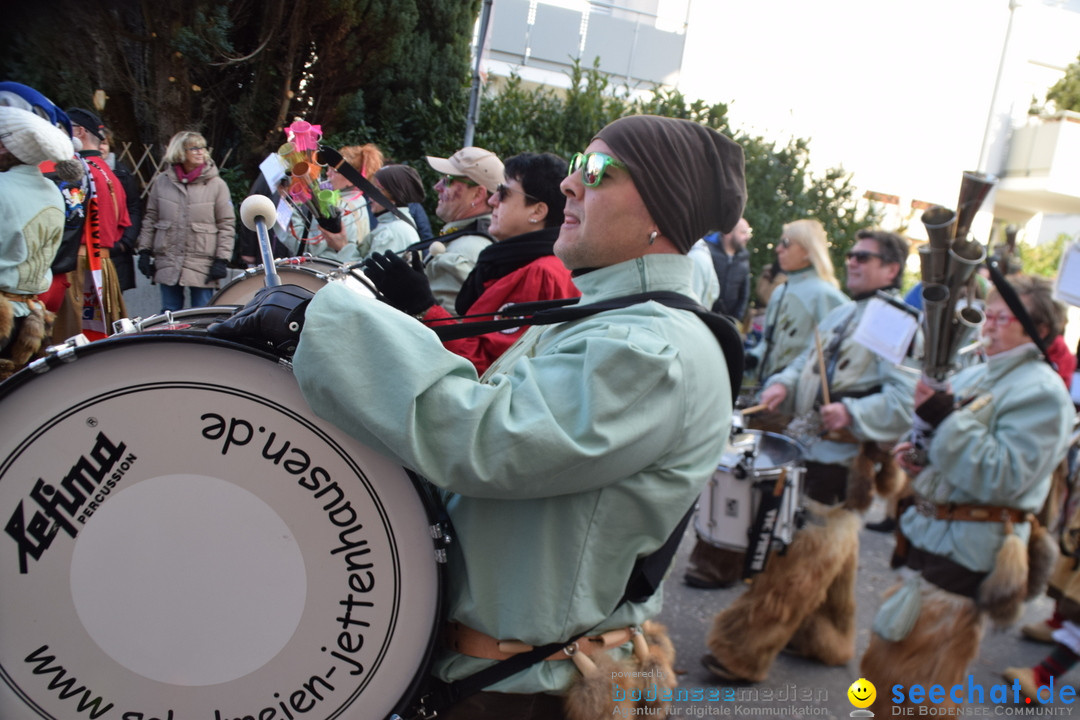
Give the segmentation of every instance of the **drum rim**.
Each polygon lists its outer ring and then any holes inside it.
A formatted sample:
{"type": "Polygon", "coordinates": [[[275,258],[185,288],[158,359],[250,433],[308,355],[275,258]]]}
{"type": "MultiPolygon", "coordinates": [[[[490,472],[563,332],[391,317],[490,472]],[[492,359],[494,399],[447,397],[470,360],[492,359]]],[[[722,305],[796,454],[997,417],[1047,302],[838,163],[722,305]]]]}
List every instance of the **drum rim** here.
{"type": "MultiPolygon", "coordinates": [[[[174,343],[205,345],[234,351],[238,350],[291,369],[291,363],[268,350],[210,336],[198,331],[180,330],[176,331],[142,332],[116,335],[73,348],[71,354],[63,356],[51,354],[22,369],[0,383],[0,403],[36,377],[45,376],[53,369],[121,345],[143,345],[151,343],[174,343]]],[[[436,598],[427,640],[421,656],[422,660],[393,706],[392,712],[401,712],[412,704],[430,676],[442,625],[445,620],[448,578],[445,562],[436,560],[434,564],[436,598]]],[[[452,527],[445,507],[431,483],[404,466],[399,466],[408,478],[426,516],[429,530],[436,523],[442,524],[446,533],[452,537],[452,527]]],[[[312,431],[334,446],[341,446],[338,442],[314,421],[325,422],[313,414],[304,418],[296,409],[262,399],[295,421],[310,425],[312,431]]],[[[23,438],[6,458],[0,459],[0,474],[32,443],[39,433],[23,438]]],[[[25,697],[20,689],[6,678],[7,673],[0,666],[0,674],[5,676],[2,684],[35,710],[32,698],[25,697]]],[[[228,306],[208,306],[186,309],[192,314],[196,311],[228,306]]],[[[435,555],[439,549],[437,540],[431,539],[430,551],[435,555]]],[[[326,423],[344,436],[358,442],[347,433],[331,423],[326,423]]],[[[342,446],[341,453],[353,465],[352,459],[342,446]]],[[[357,698],[352,696],[346,707],[355,703],[357,698]]],[[[407,629],[401,617],[401,632],[407,629]]],[[[357,694],[364,690],[358,687],[357,694]]]]}

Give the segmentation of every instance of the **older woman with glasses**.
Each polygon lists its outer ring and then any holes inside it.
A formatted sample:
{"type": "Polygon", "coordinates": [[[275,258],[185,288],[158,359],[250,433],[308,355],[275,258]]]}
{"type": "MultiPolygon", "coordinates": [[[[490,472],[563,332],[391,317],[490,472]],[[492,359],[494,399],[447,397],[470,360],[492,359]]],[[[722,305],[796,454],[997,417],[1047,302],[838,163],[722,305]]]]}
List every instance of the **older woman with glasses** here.
{"type": "Polygon", "coordinates": [[[848,299],[840,290],[828,252],[826,232],[821,223],[813,219],[802,219],[784,225],[782,236],[776,247],[779,269],[787,275],[787,281],[774,290],[766,313],[763,341],[749,353],[756,359],[756,376],[764,380],[783,369],[803,351],[812,338],[813,331],[831,310],[848,299]]]}
{"type": "Polygon", "coordinates": [[[183,131],[173,136],[165,153],[166,168],[153,179],[137,244],[140,271],[161,286],[162,312],[181,310],[184,305],[184,287],[188,288],[191,308],[208,305],[218,281],[226,276],[228,261],[233,252],[235,215],[228,188],[210,156],[205,138],[197,132],[183,131]]]}
{"type": "MultiPolygon", "coordinates": [[[[916,414],[935,428],[928,445],[928,466],[912,466],[907,442],[894,449],[898,459],[912,477],[918,501],[904,512],[899,523],[906,542],[898,547],[898,558],[917,573],[891,592],[874,622],[874,633],[862,663],[862,675],[880,688],[921,683],[949,686],[961,682],[977,652],[987,615],[1000,626],[1015,621],[1027,592],[1028,574],[1026,546],[1033,533],[1032,517],[1041,508],[1050,490],[1051,473],[1065,453],[1075,413],[1068,391],[996,288],[988,294],[983,337],[988,362],[959,371],[945,389],[937,390],[920,381],[915,390],[916,414]]],[[[1053,299],[1051,282],[1039,277],[1013,276],[1009,279],[1037,334],[1045,341],[1052,340],[1064,308],[1053,299]]],[[[879,698],[877,710],[892,704],[888,698],[879,698]]]]}
{"type": "MultiPolygon", "coordinates": [[[[466,279],[457,297],[455,310],[467,321],[489,320],[508,304],[575,297],[580,295],[567,268],[552,252],[564,218],[565,196],[559,188],[569,169],[566,161],[551,153],[522,153],[511,158],[504,164],[504,180],[487,201],[493,211],[488,231],[497,241],[481,251],[476,265],[466,279]]],[[[429,322],[452,319],[451,314],[438,304],[423,275],[386,256],[373,257],[367,269],[369,276],[394,305],[429,322]],[[403,294],[401,288],[412,288],[403,294]]],[[[525,326],[508,331],[497,331],[444,342],[445,347],[470,360],[481,375],[526,330],[525,326]]]]}

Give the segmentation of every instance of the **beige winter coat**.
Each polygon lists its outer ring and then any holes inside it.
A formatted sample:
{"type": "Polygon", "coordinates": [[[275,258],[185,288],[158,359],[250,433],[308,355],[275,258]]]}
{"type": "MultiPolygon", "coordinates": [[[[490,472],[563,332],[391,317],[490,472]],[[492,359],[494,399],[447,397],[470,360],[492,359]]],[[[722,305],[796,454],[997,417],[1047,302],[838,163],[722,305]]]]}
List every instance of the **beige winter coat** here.
{"type": "Polygon", "coordinates": [[[208,162],[199,176],[189,184],[180,183],[172,166],[155,176],[150,192],[137,246],[138,250],[151,249],[155,260],[154,281],[159,284],[204,287],[214,286],[217,281],[207,281],[206,277],[214,258],[229,260],[233,252],[235,215],[228,188],[212,162],[208,162]]]}

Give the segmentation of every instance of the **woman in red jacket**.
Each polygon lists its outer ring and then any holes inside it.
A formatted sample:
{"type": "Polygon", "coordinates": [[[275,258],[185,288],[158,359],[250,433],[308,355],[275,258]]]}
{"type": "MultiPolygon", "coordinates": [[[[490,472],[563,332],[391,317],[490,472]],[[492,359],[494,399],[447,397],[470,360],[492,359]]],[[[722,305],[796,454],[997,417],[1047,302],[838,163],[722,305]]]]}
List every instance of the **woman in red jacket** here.
{"type": "MultiPolygon", "coordinates": [[[[463,322],[489,320],[508,304],[577,297],[581,294],[572,282],[570,272],[552,253],[562,223],[565,198],[558,186],[568,173],[567,161],[551,153],[522,153],[511,158],[504,163],[504,181],[488,202],[494,209],[488,232],[497,240],[482,251],[474,268],[465,281],[457,298],[455,309],[463,322]]],[[[364,269],[389,303],[432,324],[454,320],[453,316],[436,303],[422,276],[403,262],[384,255],[374,256],[364,269]]],[[[444,342],[448,349],[470,360],[481,375],[524,331],[525,326],[444,342]]]]}

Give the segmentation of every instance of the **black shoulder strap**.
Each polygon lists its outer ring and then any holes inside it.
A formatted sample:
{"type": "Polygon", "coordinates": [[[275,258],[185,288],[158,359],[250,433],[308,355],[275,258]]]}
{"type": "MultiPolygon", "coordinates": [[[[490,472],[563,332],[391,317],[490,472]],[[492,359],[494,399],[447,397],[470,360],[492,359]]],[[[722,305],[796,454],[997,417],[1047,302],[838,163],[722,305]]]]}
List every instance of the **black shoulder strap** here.
{"type": "Polygon", "coordinates": [[[492,242],[496,242],[496,239],[486,231],[474,229],[462,229],[442,236],[438,236],[416,242],[408,246],[401,254],[411,251],[427,252],[431,245],[435,242],[439,242],[446,244],[461,236],[468,235],[473,235],[486,238],[492,242]]]}
{"type": "Polygon", "coordinates": [[[614,298],[585,305],[578,305],[574,299],[515,304],[501,310],[499,314],[506,319],[437,325],[431,327],[443,341],[459,339],[524,325],[546,325],[576,320],[609,310],[618,309],[653,300],[669,307],[693,312],[710,328],[720,345],[727,363],[733,403],[737,397],[742,383],[744,352],[742,340],[732,321],[728,318],[708,310],[687,296],[669,291],[655,291],[614,298]]]}
{"type": "Polygon", "coordinates": [[[1020,323],[1031,340],[1041,352],[1047,363],[1056,370],[1056,364],[1050,359],[1046,342],[1040,337],[1032,319],[1016,291],[1001,272],[997,260],[988,258],[987,262],[992,282],[1003,300],[1020,323]]]}

